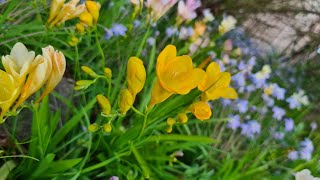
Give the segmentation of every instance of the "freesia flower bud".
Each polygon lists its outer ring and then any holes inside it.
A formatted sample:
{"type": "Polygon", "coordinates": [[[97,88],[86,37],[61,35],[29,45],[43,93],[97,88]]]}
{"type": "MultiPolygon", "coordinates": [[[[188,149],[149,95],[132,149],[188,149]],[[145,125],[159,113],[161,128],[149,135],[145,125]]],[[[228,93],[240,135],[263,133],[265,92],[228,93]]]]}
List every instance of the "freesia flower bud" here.
{"type": "Polygon", "coordinates": [[[75,84],[77,85],[74,87],[74,90],[84,90],[88,88],[88,87],[94,83],[94,81],[92,80],[78,80],[78,82],[77,80],[75,84]]]}
{"type": "Polygon", "coordinates": [[[119,107],[120,113],[124,114],[130,109],[133,104],[134,101],[132,96],[129,90],[127,89],[123,89],[122,91],[121,89],[120,95],[120,99],[118,103],[119,107]]]}
{"type": "Polygon", "coordinates": [[[96,96],[97,101],[100,107],[105,115],[109,115],[111,112],[111,106],[109,101],[104,95],[100,94],[96,96]]]}
{"type": "Polygon", "coordinates": [[[179,123],[183,123],[183,124],[187,123],[188,119],[187,115],[185,114],[187,113],[179,113],[177,116],[177,120],[179,123]]]}
{"type": "Polygon", "coordinates": [[[171,118],[170,116],[167,120],[167,125],[171,126],[175,124],[175,119],[171,118]]]}
{"type": "Polygon", "coordinates": [[[90,13],[86,12],[82,12],[84,13],[80,14],[79,18],[81,22],[88,26],[92,26],[93,22],[93,18],[90,13]]]}
{"type": "Polygon", "coordinates": [[[96,24],[98,20],[99,16],[99,11],[101,6],[100,3],[92,1],[86,1],[86,3],[85,4],[87,9],[93,18],[93,22],[96,24]]]}
{"type": "Polygon", "coordinates": [[[172,126],[168,126],[166,129],[166,130],[167,133],[171,133],[173,129],[173,127],[172,126]]]}
{"type": "Polygon", "coordinates": [[[98,76],[90,67],[86,66],[81,66],[82,71],[94,78],[96,78],[98,76]]]}
{"type": "Polygon", "coordinates": [[[200,121],[206,120],[210,118],[212,113],[211,110],[210,106],[205,102],[201,101],[199,101],[194,103],[189,107],[189,110],[195,115],[197,119],[202,120],[200,121]]]}
{"type": "Polygon", "coordinates": [[[143,63],[139,58],[135,57],[130,57],[130,58],[127,65],[127,75],[126,77],[128,88],[131,93],[133,97],[134,100],[136,95],[136,94],[140,92],[142,89],[145,83],[146,77],[146,71],[143,65],[143,63]]]}
{"type": "Polygon", "coordinates": [[[109,68],[105,68],[104,71],[105,76],[109,79],[113,78],[112,77],[112,70],[109,68]]]}
{"type": "Polygon", "coordinates": [[[74,26],[76,26],[76,31],[80,33],[83,33],[85,30],[84,25],[82,23],[78,23],[74,26]]]}
{"type": "Polygon", "coordinates": [[[112,131],[112,127],[110,123],[107,123],[103,125],[103,131],[106,133],[110,133],[112,131]]]}
{"type": "Polygon", "coordinates": [[[100,126],[95,123],[94,124],[90,124],[88,127],[88,130],[91,132],[95,132],[99,130],[100,128],[100,126]]]}

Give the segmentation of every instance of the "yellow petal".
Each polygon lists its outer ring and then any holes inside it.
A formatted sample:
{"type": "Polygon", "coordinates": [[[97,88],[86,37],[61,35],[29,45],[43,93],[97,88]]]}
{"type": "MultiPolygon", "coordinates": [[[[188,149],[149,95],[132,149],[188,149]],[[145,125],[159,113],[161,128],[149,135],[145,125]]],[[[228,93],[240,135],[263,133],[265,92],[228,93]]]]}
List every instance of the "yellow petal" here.
{"type": "Polygon", "coordinates": [[[127,75],[126,77],[128,88],[131,93],[133,97],[134,100],[136,95],[136,94],[140,92],[143,88],[146,80],[146,71],[144,66],[142,60],[136,57],[130,57],[130,58],[127,65],[127,75]]]}
{"type": "Polygon", "coordinates": [[[87,9],[92,16],[95,24],[97,23],[99,16],[99,11],[101,6],[100,3],[92,1],[86,1],[86,3],[85,4],[87,9]]]}
{"type": "Polygon", "coordinates": [[[221,95],[222,98],[229,99],[237,99],[238,97],[238,95],[234,88],[229,87],[225,89],[221,95]]]}
{"type": "Polygon", "coordinates": [[[205,102],[201,101],[197,101],[199,102],[196,102],[191,105],[192,113],[195,115],[197,119],[202,120],[200,121],[206,120],[210,118],[212,114],[210,106],[205,102]]]}
{"type": "Polygon", "coordinates": [[[120,95],[120,99],[118,103],[119,107],[119,109],[120,113],[124,114],[125,113],[130,109],[134,102],[133,98],[129,90],[127,89],[123,89],[122,91],[121,89],[120,95]]]}
{"type": "Polygon", "coordinates": [[[80,14],[79,18],[82,23],[87,25],[88,26],[92,26],[93,22],[93,18],[91,14],[87,12],[84,12],[80,14]]]}
{"type": "Polygon", "coordinates": [[[14,109],[18,107],[22,103],[29,97],[37,91],[45,84],[49,77],[51,73],[52,69],[52,64],[51,60],[42,56],[38,55],[35,61],[41,61],[38,59],[42,59],[43,62],[40,64],[29,74],[26,82],[22,89],[21,94],[17,103],[16,104],[14,109]]]}
{"type": "Polygon", "coordinates": [[[107,115],[111,113],[111,106],[109,101],[104,95],[100,94],[96,96],[97,101],[104,114],[105,114],[107,115]]]}
{"type": "Polygon", "coordinates": [[[155,105],[164,101],[172,95],[174,93],[166,91],[161,85],[158,79],[157,79],[153,86],[152,92],[151,95],[151,100],[149,106],[148,106],[149,108],[154,106],[155,105]]]}
{"type": "Polygon", "coordinates": [[[58,15],[61,9],[64,4],[65,0],[53,0],[51,6],[50,10],[50,14],[47,22],[49,23],[50,22],[58,15]]]}
{"type": "Polygon", "coordinates": [[[215,62],[211,62],[208,66],[206,70],[206,76],[201,82],[198,87],[199,90],[204,91],[211,87],[221,76],[220,68],[218,64],[215,62]]]}
{"type": "Polygon", "coordinates": [[[173,45],[167,45],[164,49],[159,55],[157,59],[156,69],[157,73],[158,78],[160,74],[162,72],[163,72],[166,65],[169,61],[176,57],[176,47],[173,45]]]}

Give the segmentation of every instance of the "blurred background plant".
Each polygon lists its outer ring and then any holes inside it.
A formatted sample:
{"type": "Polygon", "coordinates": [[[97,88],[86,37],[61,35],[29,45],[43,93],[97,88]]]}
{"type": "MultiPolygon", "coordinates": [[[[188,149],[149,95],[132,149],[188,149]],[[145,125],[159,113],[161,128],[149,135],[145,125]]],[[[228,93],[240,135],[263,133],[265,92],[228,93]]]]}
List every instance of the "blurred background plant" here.
{"type": "Polygon", "coordinates": [[[319,77],[319,56],[316,52],[319,44],[318,21],[310,21],[310,29],[300,30],[305,26],[297,22],[303,21],[310,16],[312,20],[319,18],[317,2],[310,0],[310,6],[301,2],[232,0],[222,1],[178,0],[158,1],[151,0],[143,1],[107,0],[93,1],[81,1],[71,0],[58,7],[62,8],[69,3],[73,8],[80,7],[81,12],[58,26],[48,24],[52,2],[40,0],[29,1],[4,0],[0,2],[0,55],[9,55],[14,44],[19,41],[39,53],[40,48],[50,44],[65,55],[67,63],[67,70],[60,84],[53,93],[33,110],[22,110],[20,116],[10,118],[0,129],[0,159],[1,165],[0,176],[12,179],[29,177],[33,179],[69,179],[84,178],[137,179],[142,178],[163,179],[255,179],[257,175],[271,179],[292,179],[294,173],[306,168],[311,170],[313,176],[320,176],[319,149],[319,77]],[[168,117],[175,117],[200,94],[196,89],[187,95],[171,97],[159,106],[155,106],[148,116],[149,122],[141,138],[137,139],[143,122],[143,117],[134,111],[143,112],[148,104],[156,74],[155,66],[158,55],[169,44],[176,45],[179,55],[187,54],[191,56],[195,67],[206,69],[207,65],[214,61],[219,65],[220,69],[231,73],[231,86],[235,88],[239,96],[236,101],[221,99],[210,102],[212,114],[209,120],[201,122],[192,115],[180,116],[173,121],[168,117]],[[112,121],[99,112],[108,112],[95,101],[101,101],[101,93],[108,98],[111,109],[117,109],[120,91],[127,87],[126,78],[127,62],[131,56],[136,56],[142,60],[147,74],[144,88],[136,97],[133,105],[137,109],[128,111],[124,116],[112,121]],[[272,37],[268,34],[282,34],[272,28],[281,22],[285,24],[277,28],[289,27],[298,31],[294,34],[283,32],[293,37],[292,42],[281,44],[282,40],[280,36],[272,37]],[[94,3],[95,13],[90,12],[88,3],[94,3]],[[102,127],[102,131],[95,131],[102,127]]]}

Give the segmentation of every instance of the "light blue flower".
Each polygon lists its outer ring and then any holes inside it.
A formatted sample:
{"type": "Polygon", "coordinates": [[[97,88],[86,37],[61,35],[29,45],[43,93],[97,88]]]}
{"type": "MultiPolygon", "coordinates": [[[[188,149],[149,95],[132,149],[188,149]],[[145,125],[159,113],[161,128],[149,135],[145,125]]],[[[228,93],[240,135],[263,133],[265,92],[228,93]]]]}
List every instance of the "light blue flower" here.
{"type": "Polygon", "coordinates": [[[293,119],[289,118],[285,118],[287,119],[284,119],[285,125],[285,130],[286,132],[290,132],[290,131],[294,130],[294,123],[293,119]]]}
{"type": "Polygon", "coordinates": [[[246,83],[245,80],[245,75],[241,72],[237,73],[236,75],[232,76],[232,80],[235,84],[235,87],[244,87],[246,83]]]}
{"type": "Polygon", "coordinates": [[[284,133],[282,132],[274,132],[273,137],[278,140],[282,140],[284,137],[284,133]]]}
{"type": "Polygon", "coordinates": [[[113,36],[113,31],[110,29],[105,28],[105,33],[104,37],[107,41],[108,40],[113,36]]]}
{"type": "Polygon", "coordinates": [[[274,84],[273,87],[273,91],[272,96],[276,98],[278,100],[283,100],[285,98],[285,94],[286,90],[285,89],[278,86],[278,84],[274,84]]]}
{"type": "Polygon", "coordinates": [[[153,46],[155,43],[155,38],[151,37],[150,36],[147,40],[147,43],[151,46],[153,46]]]}
{"type": "Polygon", "coordinates": [[[235,115],[234,117],[234,115],[230,115],[229,117],[229,121],[228,122],[227,127],[233,129],[231,130],[235,130],[240,127],[241,123],[240,122],[240,117],[239,115],[235,115]]]}
{"type": "Polygon", "coordinates": [[[176,28],[172,26],[171,26],[167,28],[165,32],[168,38],[169,36],[169,38],[177,34],[177,30],[178,32],[177,28],[176,28]]]}
{"type": "Polygon", "coordinates": [[[276,106],[272,108],[273,114],[273,118],[274,118],[278,120],[282,120],[283,117],[286,113],[287,112],[283,109],[277,106],[276,106]]]}
{"type": "Polygon", "coordinates": [[[134,20],[133,23],[133,27],[136,28],[140,27],[141,23],[142,22],[138,20],[134,20]]]}
{"type": "Polygon", "coordinates": [[[249,121],[245,123],[241,124],[241,134],[249,138],[254,138],[254,136],[260,134],[261,130],[261,126],[257,121],[253,120],[252,120],[250,121],[249,121]]]}
{"type": "Polygon", "coordinates": [[[286,99],[286,102],[289,103],[289,108],[291,109],[300,108],[301,107],[301,103],[296,100],[293,96],[290,97],[286,99]]]}
{"type": "Polygon", "coordinates": [[[241,99],[237,101],[237,110],[241,113],[246,113],[248,110],[248,104],[249,104],[247,100],[241,100],[241,99]]]}
{"type": "Polygon", "coordinates": [[[238,67],[238,70],[241,71],[245,69],[246,69],[247,65],[243,62],[245,61],[240,61],[240,62],[237,67],[238,67]]]}
{"type": "Polygon", "coordinates": [[[116,36],[125,36],[127,29],[128,28],[121,24],[114,24],[111,29],[112,29],[113,34],[116,36]]]}
{"type": "Polygon", "coordinates": [[[297,160],[299,158],[299,154],[298,151],[294,151],[296,150],[289,152],[288,155],[288,159],[293,160],[297,160]]]}
{"type": "Polygon", "coordinates": [[[227,106],[231,105],[232,101],[229,99],[222,99],[222,103],[223,107],[227,107],[227,106]]]}
{"type": "Polygon", "coordinates": [[[274,104],[274,100],[267,95],[265,93],[264,95],[263,93],[262,98],[267,106],[270,107],[272,107],[274,104]]]}

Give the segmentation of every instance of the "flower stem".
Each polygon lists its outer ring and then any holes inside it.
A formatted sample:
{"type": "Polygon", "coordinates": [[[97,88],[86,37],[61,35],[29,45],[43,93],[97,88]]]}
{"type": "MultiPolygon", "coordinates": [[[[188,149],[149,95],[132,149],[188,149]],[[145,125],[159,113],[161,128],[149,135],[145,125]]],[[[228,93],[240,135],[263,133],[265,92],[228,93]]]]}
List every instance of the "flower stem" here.
{"type": "Polygon", "coordinates": [[[98,36],[98,31],[96,27],[95,32],[95,36],[96,44],[98,48],[99,52],[101,55],[101,63],[103,69],[105,66],[105,56],[102,48],[100,44],[98,36]]]}
{"type": "Polygon", "coordinates": [[[131,109],[138,114],[142,116],[145,116],[145,114],[144,114],[137,109],[133,106],[131,106],[131,109]]]}

